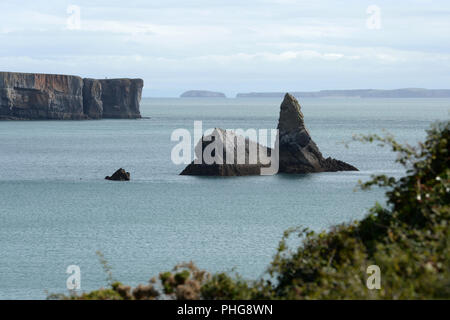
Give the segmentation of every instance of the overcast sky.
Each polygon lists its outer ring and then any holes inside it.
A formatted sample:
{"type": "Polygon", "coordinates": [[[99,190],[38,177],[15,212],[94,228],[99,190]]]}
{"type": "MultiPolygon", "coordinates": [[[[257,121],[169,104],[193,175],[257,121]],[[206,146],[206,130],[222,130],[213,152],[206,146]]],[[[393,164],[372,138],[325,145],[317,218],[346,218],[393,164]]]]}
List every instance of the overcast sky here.
{"type": "Polygon", "coordinates": [[[383,1],[379,0],[306,1],[288,0],[237,1],[119,0],[0,0],[0,71],[11,71],[74,74],[84,77],[139,77],[145,80],[145,96],[176,96],[188,89],[218,90],[232,97],[238,92],[263,91],[308,91],[326,89],[346,89],[369,88],[388,89],[404,87],[450,88],[450,1],[412,0],[383,1]],[[77,17],[78,7],[80,14],[79,24],[77,17]]]}

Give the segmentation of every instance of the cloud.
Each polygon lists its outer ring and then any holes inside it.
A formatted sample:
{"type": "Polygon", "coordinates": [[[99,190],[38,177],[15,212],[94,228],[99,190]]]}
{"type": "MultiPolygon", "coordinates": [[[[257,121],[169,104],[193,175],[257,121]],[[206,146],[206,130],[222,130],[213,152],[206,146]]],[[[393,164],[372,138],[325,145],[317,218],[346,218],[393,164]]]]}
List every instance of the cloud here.
{"type": "Polygon", "coordinates": [[[85,76],[138,76],[146,79],[146,87],[173,95],[198,80],[198,87],[213,85],[223,86],[223,90],[240,91],[246,85],[251,91],[266,88],[298,85],[307,90],[332,88],[344,84],[349,87],[374,87],[397,83],[397,87],[412,86],[441,87],[443,83],[450,83],[450,47],[445,30],[450,29],[450,4],[446,1],[411,1],[408,6],[390,1],[377,1],[382,11],[382,30],[366,29],[367,3],[351,0],[345,2],[280,0],[211,2],[206,0],[151,2],[143,0],[85,0],[69,1],[81,7],[81,29],[72,31],[67,28],[67,1],[24,1],[18,2],[0,2],[0,65],[3,70],[81,74],[85,76]]]}

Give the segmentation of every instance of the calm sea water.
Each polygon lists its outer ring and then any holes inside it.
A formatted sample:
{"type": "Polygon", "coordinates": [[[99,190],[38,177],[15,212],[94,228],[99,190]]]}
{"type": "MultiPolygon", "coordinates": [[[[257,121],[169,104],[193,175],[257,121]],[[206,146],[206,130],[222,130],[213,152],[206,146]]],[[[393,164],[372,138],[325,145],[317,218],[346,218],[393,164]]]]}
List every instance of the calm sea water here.
{"type": "Polygon", "coordinates": [[[384,202],[382,190],[354,191],[358,179],[366,180],[374,173],[401,174],[403,169],[393,163],[395,157],[390,151],[354,142],[347,149],[341,142],[350,141],[353,133],[380,133],[383,128],[394,134],[401,141],[416,142],[425,136],[424,130],[435,120],[449,118],[450,99],[302,99],[302,109],[311,135],[325,156],[332,156],[357,166],[362,171],[352,172],[224,178],[178,176],[184,166],[173,165],[169,157],[175,143],[170,141],[171,132],[178,127],[193,130],[193,120],[203,120],[203,127],[242,128],[276,128],[279,111],[280,99],[143,99],[141,113],[151,119],[133,120],[0,122],[0,299],[38,299],[46,297],[46,293],[66,293],[66,267],[73,264],[80,266],[82,290],[90,290],[106,285],[105,277],[95,252],[101,250],[113,268],[113,276],[125,283],[133,285],[146,282],[151,276],[170,269],[177,263],[190,260],[211,271],[229,271],[234,269],[246,277],[254,278],[263,274],[285,229],[300,225],[319,230],[334,224],[361,218],[376,201],[384,202]],[[120,167],[125,167],[132,175],[132,181],[127,183],[105,181],[104,177],[120,167]]]}

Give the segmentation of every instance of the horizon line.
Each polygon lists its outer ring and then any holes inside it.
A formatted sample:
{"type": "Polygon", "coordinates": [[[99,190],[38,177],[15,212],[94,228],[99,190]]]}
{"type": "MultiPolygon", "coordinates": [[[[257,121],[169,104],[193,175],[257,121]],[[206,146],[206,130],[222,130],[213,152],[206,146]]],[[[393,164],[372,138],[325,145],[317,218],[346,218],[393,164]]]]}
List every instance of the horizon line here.
{"type": "MultiPolygon", "coordinates": [[[[228,95],[224,94],[226,97],[180,97],[184,93],[190,91],[212,92],[221,94],[224,92],[217,90],[193,89],[186,90],[179,94],[155,96],[150,94],[143,94],[141,98],[181,98],[185,99],[194,98],[213,98],[222,99],[249,98],[246,96],[239,96],[242,95],[265,95],[267,96],[261,96],[258,98],[270,98],[268,95],[282,95],[286,93],[297,94],[314,94],[332,92],[344,92],[373,91],[384,92],[405,90],[432,91],[430,92],[439,91],[448,91],[449,96],[439,97],[442,98],[446,98],[450,97],[450,88],[437,88],[409,87],[399,87],[401,88],[389,89],[376,89],[372,88],[354,89],[325,89],[305,91],[290,90],[280,91],[254,91],[238,92],[234,94],[228,95]]],[[[412,98],[440,98],[438,97],[409,97],[412,98]]],[[[319,96],[317,97],[309,97],[312,98],[322,98],[319,96]]],[[[144,86],[144,91],[148,91],[148,89],[146,90],[144,86]]],[[[355,98],[359,96],[350,96],[355,98]]],[[[366,98],[371,98],[369,97],[363,97],[366,98]]]]}

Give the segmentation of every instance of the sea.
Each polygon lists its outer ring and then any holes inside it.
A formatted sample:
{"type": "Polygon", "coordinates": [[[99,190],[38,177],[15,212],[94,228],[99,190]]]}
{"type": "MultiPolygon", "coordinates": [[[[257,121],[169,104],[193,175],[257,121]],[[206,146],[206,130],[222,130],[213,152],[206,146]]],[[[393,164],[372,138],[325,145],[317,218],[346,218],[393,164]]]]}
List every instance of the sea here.
{"type": "Polygon", "coordinates": [[[414,144],[424,139],[428,128],[435,121],[449,119],[450,99],[402,99],[318,98],[300,99],[306,127],[325,157],[331,156],[356,166],[361,171],[291,175],[231,177],[179,176],[185,164],[174,164],[171,157],[172,149],[178,144],[170,138],[175,129],[185,129],[192,133],[193,142],[194,121],[202,121],[203,129],[219,127],[226,129],[276,129],[281,100],[277,98],[241,98],[231,99],[209,98],[144,98],[141,103],[142,120],[49,121],[0,121],[0,299],[44,299],[50,294],[67,293],[68,266],[75,265],[80,269],[80,292],[107,286],[107,276],[96,252],[102,253],[111,269],[113,278],[129,285],[144,283],[161,272],[171,270],[179,263],[193,261],[197,266],[210,272],[237,273],[249,280],[264,277],[284,231],[293,227],[304,227],[316,231],[327,230],[332,226],[362,218],[376,202],[385,204],[384,189],[358,190],[358,181],[366,181],[374,174],[402,175],[406,170],[395,162],[397,155],[388,148],[352,141],[353,134],[393,134],[399,142],[414,144]],[[108,181],[103,178],[122,167],[131,173],[131,182],[108,181]]]}

